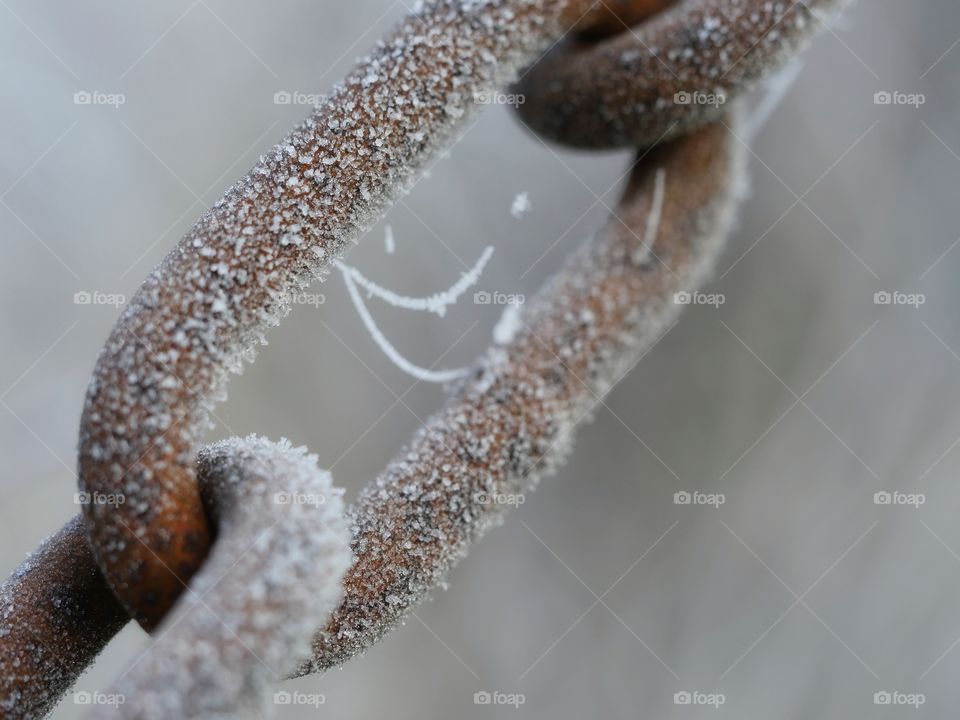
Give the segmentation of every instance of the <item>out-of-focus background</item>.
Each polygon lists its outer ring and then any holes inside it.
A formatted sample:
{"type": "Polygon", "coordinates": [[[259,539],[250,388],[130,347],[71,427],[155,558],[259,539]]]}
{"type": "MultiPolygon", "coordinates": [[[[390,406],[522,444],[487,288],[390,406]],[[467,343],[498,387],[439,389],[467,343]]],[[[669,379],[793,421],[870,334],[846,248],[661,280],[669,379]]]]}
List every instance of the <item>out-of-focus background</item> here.
{"type": "MultiPolygon", "coordinates": [[[[691,307],[582,429],[570,461],[478,546],[405,626],[343,670],[286,684],[288,689],[324,695],[323,706],[279,706],[282,718],[453,717],[477,718],[898,717],[906,710],[874,693],[922,694],[916,717],[942,717],[956,711],[960,667],[960,331],[960,202],[960,7],[952,0],[860,0],[807,51],[797,83],[750,147],[752,190],[710,291],[724,294],[724,305],[691,307]],[[722,693],[720,708],[676,705],[677,692],[722,693]],[[483,691],[523,695],[520,707],[475,705],[474,694],[483,691]],[[675,492],[722,493],[721,506],[675,504],[675,492]],[[876,104],[877,92],[921,94],[914,106],[876,104]],[[881,292],[919,295],[913,304],[878,304],[881,292]]],[[[239,2],[212,0],[125,3],[0,0],[0,399],[0,571],[8,572],[74,512],[75,448],[81,401],[98,350],[118,314],[117,295],[128,296],[203,210],[309,111],[301,96],[325,92],[406,9],[391,0],[239,2]]],[[[488,109],[449,155],[349,253],[349,261],[378,283],[420,295],[447,287],[492,243],[497,250],[477,289],[531,295],[604,218],[629,154],[578,154],[543,146],[502,107],[488,109]],[[520,221],[509,210],[523,191],[532,205],[520,221]],[[385,251],[385,224],[397,240],[394,254],[385,251]]],[[[277,330],[256,364],[232,384],[213,437],[256,432],[310,446],[351,497],[383,467],[443,399],[443,390],[403,375],[374,347],[335,274],[277,330]]],[[[408,358],[424,366],[466,364],[485,347],[502,309],[467,297],[443,319],[371,304],[384,331],[408,358]]],[[[114,641],[77,690],[103,689],[149,647],[147,636],[131,625],[114,641]]],[[[86,711],[68,696],[54,717],[74,719],[86,711]]]]}

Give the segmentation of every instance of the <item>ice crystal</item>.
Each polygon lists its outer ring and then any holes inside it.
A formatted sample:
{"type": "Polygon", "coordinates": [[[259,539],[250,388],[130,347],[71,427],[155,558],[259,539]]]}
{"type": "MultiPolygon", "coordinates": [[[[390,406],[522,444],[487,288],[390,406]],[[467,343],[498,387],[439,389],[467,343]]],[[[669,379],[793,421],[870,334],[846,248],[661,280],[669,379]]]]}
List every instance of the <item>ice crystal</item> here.
{"type": "Polygon", "coordinates": [[[516,195],[512,203],[510,212],[513,217],[518,220],[522,219],[525,214],[530,210],[531,204],[529,198],[528,193],[524,192],[516,195]]]}
{"type": "Polygon", "coordinates": [[[520,307],[516,304],[508,304],[504,310],[499,320],[493,330],[493,338],[496,343],[502,345],[506,345],[513,339],[520,328],[522,323],[520,317],[520,307]]]}
{"type": "Polygon", "coordinates": [[[385,252],[390,255],[394,254],[396,247],[396,243],[393,230],[391,226],[387,225],[384,232],[384,240],[385,252]]]}

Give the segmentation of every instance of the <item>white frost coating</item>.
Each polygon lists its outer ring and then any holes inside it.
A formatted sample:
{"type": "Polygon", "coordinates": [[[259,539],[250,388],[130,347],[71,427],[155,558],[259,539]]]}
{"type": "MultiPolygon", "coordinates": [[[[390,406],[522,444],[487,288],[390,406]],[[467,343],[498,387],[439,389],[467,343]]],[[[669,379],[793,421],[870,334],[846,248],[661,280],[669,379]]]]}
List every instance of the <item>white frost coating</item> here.
{"type": "Polygon", "coordinates": [[[530,210],[531,206],[528,193],[522,192],[517,195],[514,199],[510,210],[511,214],[515,219],[520,220],[530,210]]]}
{"type": "Polygon", "coordinates": [[[444,317],[448,306],[455,304],[462,294],[476,283],[494,251],[493,246],[488,246],[473,267],[461,275],[460,279],[447,290],[427,297],[415,298],[397,294],[370,281],[355,268],[339,260],[334,261],[334,265],[341,271],[351,298],[364,324],[372,338],[386,356],[400,369],[421,381],[444,383],[460,378],[467,372],[466,368],[436,371],[420,367],[405,359],[386,338],[375,322],[358,290],[357,285],[363,286],[369,297],[375,296],[398,308],[429,312],[444,317]]]}
{"type": "Polygon", "coordinates": [[[110,691],[125,697],[118,709],[98,708],[91,718],[135,718],[139,720],[224,720],[240,717],[262,717],[269,708],[271,688],[309,654],[311,632],[323,624],[342,596],[342,579],[352,560],[346,541],[349,536],[340,490],[333,488],[331,475],[317,468],[316,458],[282,440],[279,444],[254,436],[224,440],[202,450],[199,463],[204,492],[219,524],[219,535],[205,564],[159,629],[153,647],[125,672],[110,691]]]}
{"type": "Polygon", "coordinates": [[[433,313],[441,317],[445,316],[447,307],[454,305],[464,293],[478,282],[480,276],[495,251],[492,246],[488,246],[471,269],[461,274],[459,280],[447,290],[425,297],[408,297],[388,290],[368,279],[355,268],[339,260],[333,263],[343,274],[352,276],[353,280],[367,291],[369,297],[376,296],[393,306],[399,308],[433,313]]]}
{"type": "Polygon", "coordinates": [[[515,336],[522,326],[520,315],[520,307],[516,304],[509,304],[504,310],[499,320],[493,330],[493,334],[494,342],[500,345],[505,345],[512,341],[515,336]]]}
{"type": "Polygon", "coordinates": [[[419,380],[436,383],[445,383],[463,377],[468,369],[464,368],[436,371],[420,367],[407,360],[386,338],[380,330],[367,308],[355,282],[353,274],[341,268],[349,294],[366,328],[374,341],[385,355],[400,369],[419,380]]]}
{"type": "Polygon", "coordinates": [[[386,225],[384,233],[384,240],[385,250],[387,254],[394,254],[396,247],[395,238],[392,227],[390,225],[386,225]]]}

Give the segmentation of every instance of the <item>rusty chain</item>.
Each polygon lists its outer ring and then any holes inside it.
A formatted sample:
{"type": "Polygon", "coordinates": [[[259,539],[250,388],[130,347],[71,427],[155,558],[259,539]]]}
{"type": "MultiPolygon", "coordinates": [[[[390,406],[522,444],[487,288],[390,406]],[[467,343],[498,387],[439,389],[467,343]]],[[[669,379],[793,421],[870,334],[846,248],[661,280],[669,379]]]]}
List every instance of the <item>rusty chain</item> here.
{"type": "MultiPolygon", "coordinates": [[[[798,50],[818,26],[818,13],[835,10],[842,0],[619,0],[436,0],[409,14],[317,109],[204,216],[146,281],[118,322],[97,362],[82,418],[79,461],[81,490],[92,495],[124,494],[123,505],[93,504],[44,545],[0,587],[0,715],[37,718],[48,711],[129,617],[151,630],[182,619],[188,599],[171,609],[196,573],[201,586],[215,558],[237,552],[224,528],[245,515],[214,491],[224,474],[197,460],[206,415],[231,371],[249,359],[268,326],[284,317],[288,294],[318,275],[412,183],[428,159],[449,145],[476,107],[475,96],[516,80],[522,122],[544,138],[576,147],[639,147],[623,197],[608,222],[522,311],[511,336],[488,350],[406,449],[347,511],[354,559],[343,580],[343,597],[313,641],[311,661],[274,669],[279,676],[325,670],[354,656],[388,633],[499,516],[502,508],[479,497],[521,491],[561,460],[573,431],[678,312],[672,293],[696,288],[706,279],[731,223],[744,172],[741,149],[730,131],[736,111],[726,107],[798,50]],[[695,92],[714,97],[713,103],[695,102],[695,92]],[[213,526],[220,531],[212,556],[213,526]]],[[[265,467],[240,446],[226,445],[218,456],[245,478],[256,465],[260,484],[284,490],[292,480],[289,460],[265,467]]],[[[286,640],[323,624],[329,609],[319,602],[306,625],[285,624],[291,605],[264,610],[264,626],[286,640]]],[[[169,683],[168,694],[153,704],[187,717],[200,712],[181,683],[169,683]]],[[[153,685],[142,669],[127,680],[140,696],[153,685]]],[[[310,586],[305,567],[284,580],[310,586]]],[[[254,560],[241,579],[270,566],[254,560]]],[[[155,716],[140,706],[124,710],[137,717],[155,716]]],[[[329,573],[316,572],[321,581],[340,587],[329,573]]]]}

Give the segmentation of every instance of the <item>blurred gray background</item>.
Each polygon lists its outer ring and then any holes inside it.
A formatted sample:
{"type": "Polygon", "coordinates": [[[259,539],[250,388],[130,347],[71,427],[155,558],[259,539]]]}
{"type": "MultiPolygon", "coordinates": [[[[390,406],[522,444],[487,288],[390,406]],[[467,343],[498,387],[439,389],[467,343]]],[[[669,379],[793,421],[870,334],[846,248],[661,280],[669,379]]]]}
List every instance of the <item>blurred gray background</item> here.
{"type": "MultiPolygon", "coordinates": [[[[861,0],[805,54],[803,73],[751,147],[752,192],[710,290],[726,295],[723,307],[692,307],[583,427],[570,462],[482,542],[403,628],[341,671],[288,683],[289,688],[325,695],[323,707],[279,707],[279,717],[377,717],[673,718],[942,717],[956,711],[960,670],[960,492],[960,290],[960,202],[960,7],[952,0],[861,0]],[[675,505],[674,492],[695,490],[725,494],[721,508],[675,505]],[[679,691],[724,694],[721,708],[675,706],[679,691]],[[524,694],[521,707],[474,705],[478,690],[524,694]],[[874,704],[875,692],[923,693],[919,709],[874,704]],[[922,107],[875,105],[879,90],[924,94],[922,107]],[[921,507],[875,505],[878,490],[924,494],[921,507]],[[875,292],[923,293],[921,307],[876,305],[875,292]]],[[[273,102],[275,92],[324,93],[405,10],[389,0],[238,2],[211,0],[125,3],[0,0],[0,289],[0,458],[0,568],[5,574],[72,514],[76,438],[81,401],[98,350],[119,312],[108,304],[75,305],[77,292],[129,295],[206,207],[309,110],[273,102]],[[118,107],[101,94],[89,105],[74,102],[78,92],[124,95],[118,107]]],[[[503,107],[487,110],[451,154],[348,255],[371,278],[402,293],[425,294],[449,286],[489,243],[497,249],[478,289],[531,295],[603,219],[629,154],[579,154],[548,148],[526,134],[503,107]],[[526,191],[533,206],[521,221],[509,214],[514,195],[526,191]],[[384,223],[396,236],[396,254],[384,252],[384,223]]],[[[372,345],[336,274],[322,287],[323,305],[301,307],[276,331],[255,366],[233,382],[213,437],[256,432],[310,446],[351,497],[377,474],[442,400],[443,390],[403,375],[372,345]]],[[[474,304],[469,295],[443,319],[370,304],[382,328],[408,358],[424,365],[465,365],[487,345],[501,308],[474,304]]],[[[150,646],[141,630],[129,626],[77,687],[102,690],[150,646]]],[[[68,695],[54,717],[82,716],[68,695]]]]}

